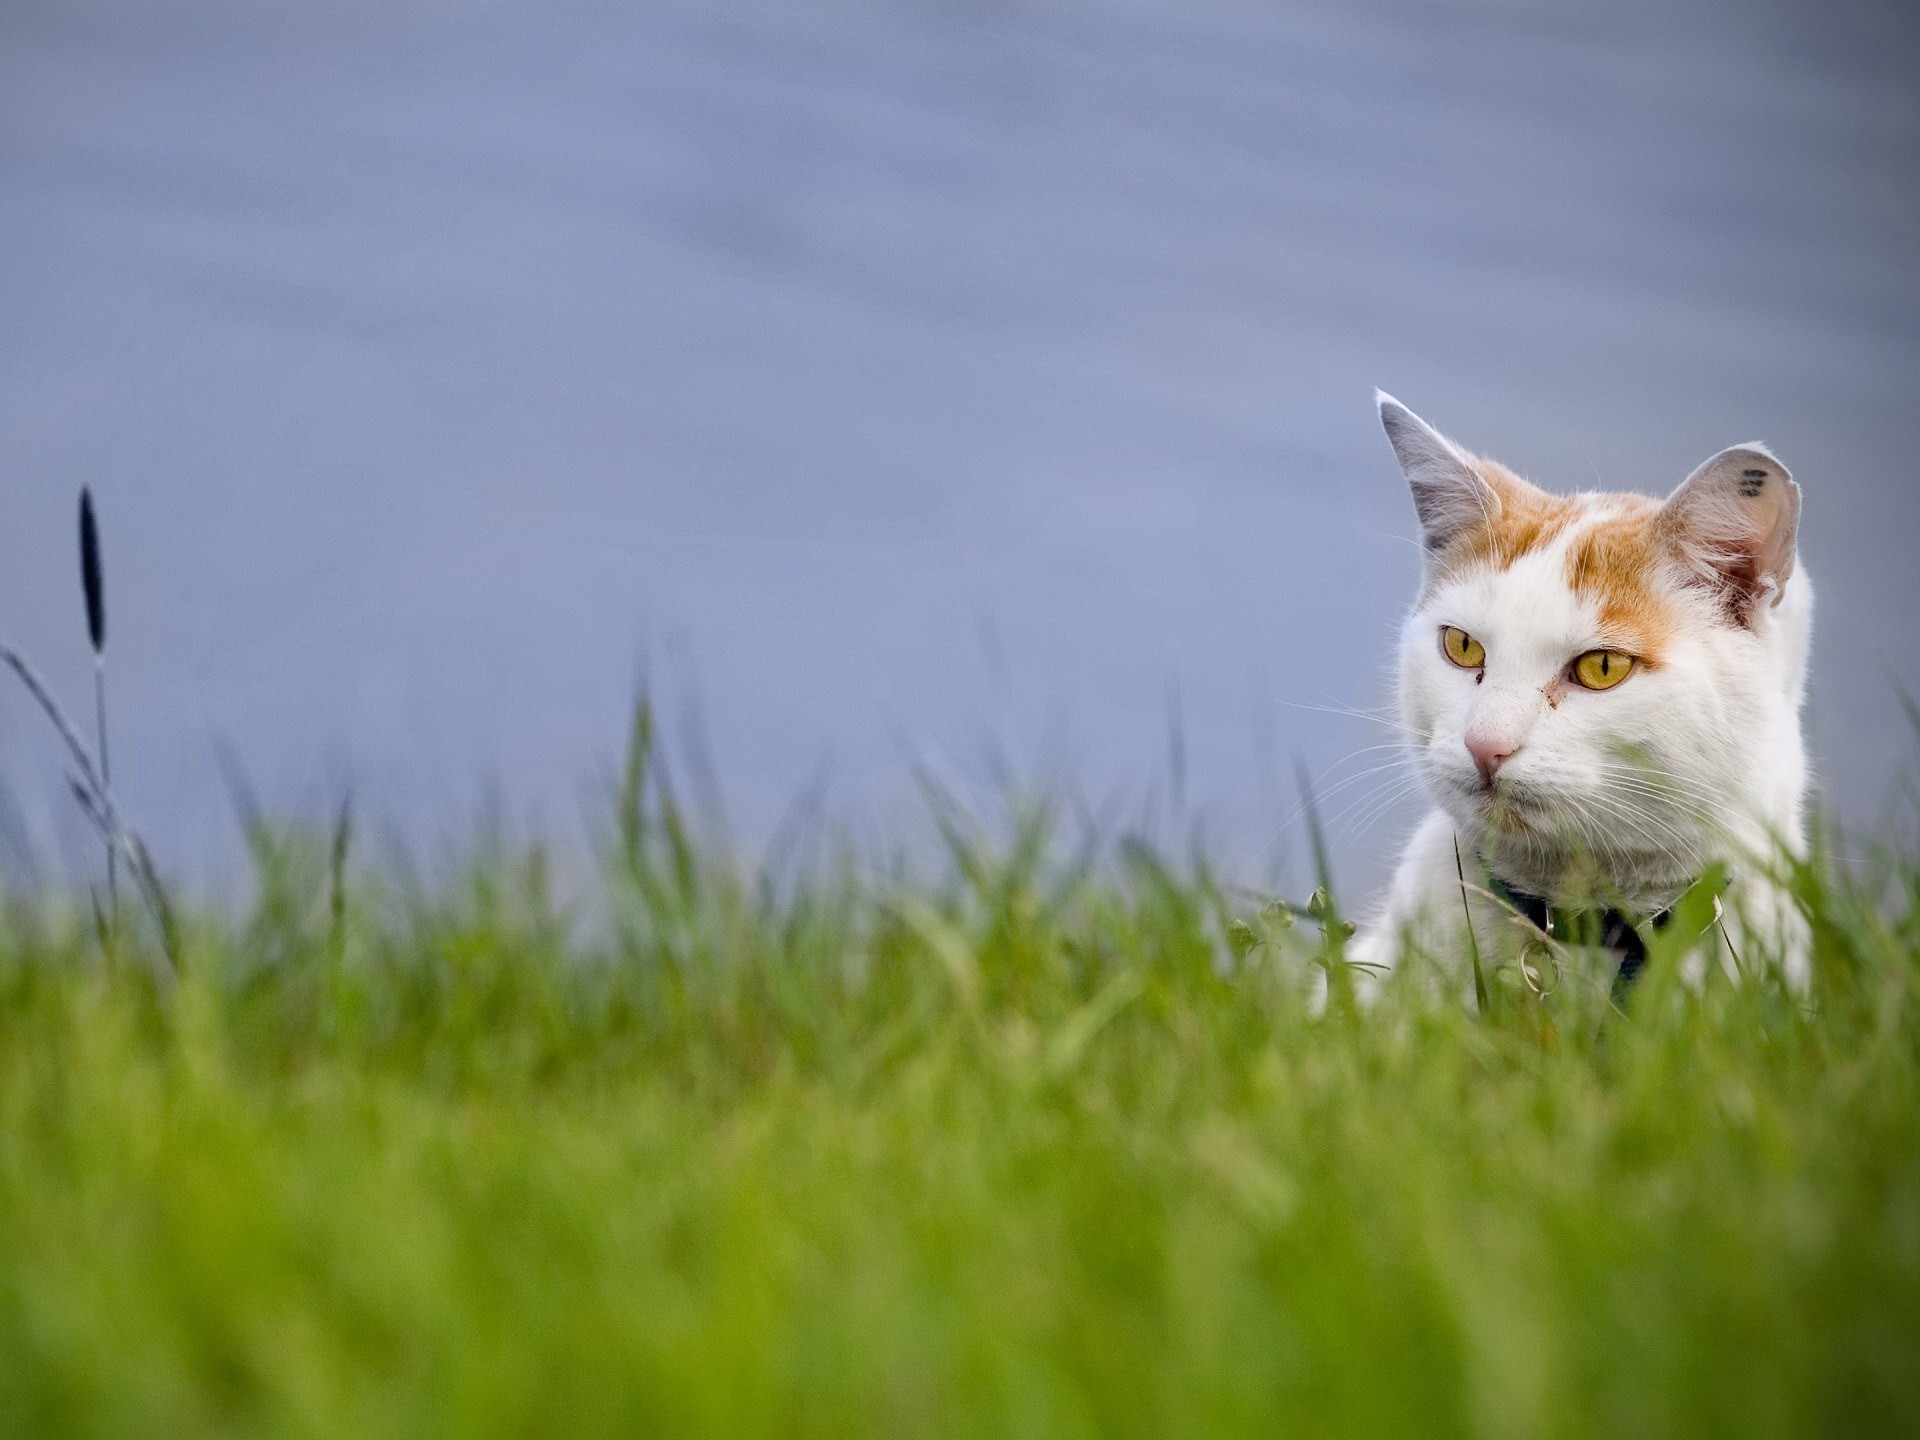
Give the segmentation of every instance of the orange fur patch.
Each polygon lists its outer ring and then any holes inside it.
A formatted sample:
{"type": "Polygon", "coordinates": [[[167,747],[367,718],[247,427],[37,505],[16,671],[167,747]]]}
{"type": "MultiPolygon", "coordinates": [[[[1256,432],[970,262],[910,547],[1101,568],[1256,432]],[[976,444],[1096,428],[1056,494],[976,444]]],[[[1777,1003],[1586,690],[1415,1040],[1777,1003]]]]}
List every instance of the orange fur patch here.
{"type": "Polygon", "coordinates": [[[1539,489],[1496,462],[1482,460],[1477,467],[1479,473],[1501,499],[1501,513],[1491,531],[1501,567],[1510,566],[1518,556],[1550,543],[1578,516],[1578,503],[1539,489]]]}
{"type": "Polygon", "coordinates": [[[1457,570],[1481,563],[1504,571],[1521,556],[1554,540],[1577,515],[1579,508],[1577,501],[1541,490],[1496,461],[1471,456],[1474,471],[1487,484],[1499,501],[1499,512],[1487,523],[1467,531],[1440,553],[1441,570],[1457,570]]]}
{"type": "Polygon", "coordinates": [[[1609,645],[1633,655],[1650,667],[1657,667],[1680,618],[1656,584],[1663,545],[1655,523],[1661,503],[1640,495],[1614,496],[1617,511],[1579,535],[1567,554],[1569,582],[1578,593],[1594,602],[1600,613],[1602,632],[1609,645]]]}

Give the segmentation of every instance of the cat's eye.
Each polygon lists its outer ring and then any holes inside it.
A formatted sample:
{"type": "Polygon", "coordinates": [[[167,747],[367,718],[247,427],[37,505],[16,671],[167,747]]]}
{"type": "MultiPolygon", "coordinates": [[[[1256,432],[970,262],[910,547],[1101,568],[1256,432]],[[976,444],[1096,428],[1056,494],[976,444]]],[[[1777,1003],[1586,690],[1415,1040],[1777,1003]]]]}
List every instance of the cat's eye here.
{"type": "Polygon", "coordinates": [[[1485,665],[1486,653],[1483,645],[1458,627],[1446,626],[1441,629],[1442,651],[1455,666],[1470,669],[1478,669],[1485,665]]]}
{"type": "Polygon", "coordinates": [[[1590,690],[1600,691],[1610,689],[1624,681],[1634,668],[1634,658],[1619,651],[1600,649],[1584,653],[1574,661],[1571,670],[1573,678],[1582,686],[1590,690]]]}

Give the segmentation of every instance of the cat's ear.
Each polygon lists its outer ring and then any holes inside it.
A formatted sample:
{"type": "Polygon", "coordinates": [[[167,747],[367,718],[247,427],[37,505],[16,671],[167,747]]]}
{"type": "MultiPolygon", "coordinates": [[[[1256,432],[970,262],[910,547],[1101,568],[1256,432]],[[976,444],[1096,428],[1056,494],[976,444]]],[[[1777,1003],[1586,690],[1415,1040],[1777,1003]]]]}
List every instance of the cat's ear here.
{"type": "Polygon", "coordinates": [[[1693,574],[1721,589],[1735,618],[1746,624],[1762,602],[1778,605],[1795,562],[1801,492],[1784,465],[1764,446],[1756,443],[1729,448],[1711,457],[1690,475],[1667,501],[1658,520],[1668,547],[1693,574]]]}
{"type": "Polygon", "coordinates": [[[1428,553],[1437,553],[1461,535],[1489,523],[1501,510],[1499,495],[1475,470],[1468,454],[1384,391],[1374,392],[1383,426],[1409,483],[1428,553]]]}

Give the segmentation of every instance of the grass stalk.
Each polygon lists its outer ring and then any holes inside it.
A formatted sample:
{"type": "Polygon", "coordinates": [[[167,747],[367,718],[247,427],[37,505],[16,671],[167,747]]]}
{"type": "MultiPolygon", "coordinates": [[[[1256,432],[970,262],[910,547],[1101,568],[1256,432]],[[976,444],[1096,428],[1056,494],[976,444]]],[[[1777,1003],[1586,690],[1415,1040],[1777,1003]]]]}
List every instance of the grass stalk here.
{"type": "MultiPolygon", "coordinates": [[[[92,654],[97,748],[102,792],[110,790],[112,781],[107,713],[105,652],[107,632],[103,566],[97,518],[90,488],[82,487],[79,505],[79,538],[82,582],[88,638],[92,654]]],[[[118,919],[118,848],[109,835],[105,840],[109,913],[110,923],[118,919]]]]}

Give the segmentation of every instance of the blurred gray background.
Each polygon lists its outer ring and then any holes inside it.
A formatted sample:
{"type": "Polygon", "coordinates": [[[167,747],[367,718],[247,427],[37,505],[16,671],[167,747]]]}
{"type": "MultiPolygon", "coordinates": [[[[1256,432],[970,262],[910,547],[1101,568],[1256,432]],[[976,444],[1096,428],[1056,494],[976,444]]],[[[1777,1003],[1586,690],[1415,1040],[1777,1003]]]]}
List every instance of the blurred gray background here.
{"type": "MultiPolygon", "coordinates": [[[[87,682],[73,554],[74,494],[94,485],[106,525],[121,788],[176,872],[217,871],[234,835],[215,753],[228,745],[276,809],[321,814],[351,785],[364,812],[427,848],[464,834],[483,796],[565,838],[614,765],[638,675],[650,667],[676,713],[694,695],[741,834],[751,844],[824,766],[829,809],[881,835],[909,808],[913,760],[986,788],[995,749],[1022,775],[1077,774],[1091,796],[1137,805],[1181,767],[1222,843],[1251,865],[1298,853],[1294,759],[1334,788],[1387,733],[1343,711],[1382,703],[1388,640],[1418,572],[1410,507],[1369,405],[1374,384],[1547,485],[1668,488],[1715,448],[1763,437],[1805,483],[1805,556],[1821,592],[1814,725],[1822,780],[1845,814],[1870,822],[1912,749],[1895,682],[1920,683],[1920,481],[1911,458],[1920,368],[1920,130],[1913,7],[1894,3],[1658,3],[813,0],[597,4],[471,0],[72,4],[6,0],[0,32],[0,621],[80,706],[87,682]]],[[[59,779],[37,719],[11,689],[0,705],[0,765],[23,826],[59,853],[59,779]]],[[[1350,875],[1372,875],[1411,806],[1368,824],[1366,780],[1326,804],[1350,875]]]]}

